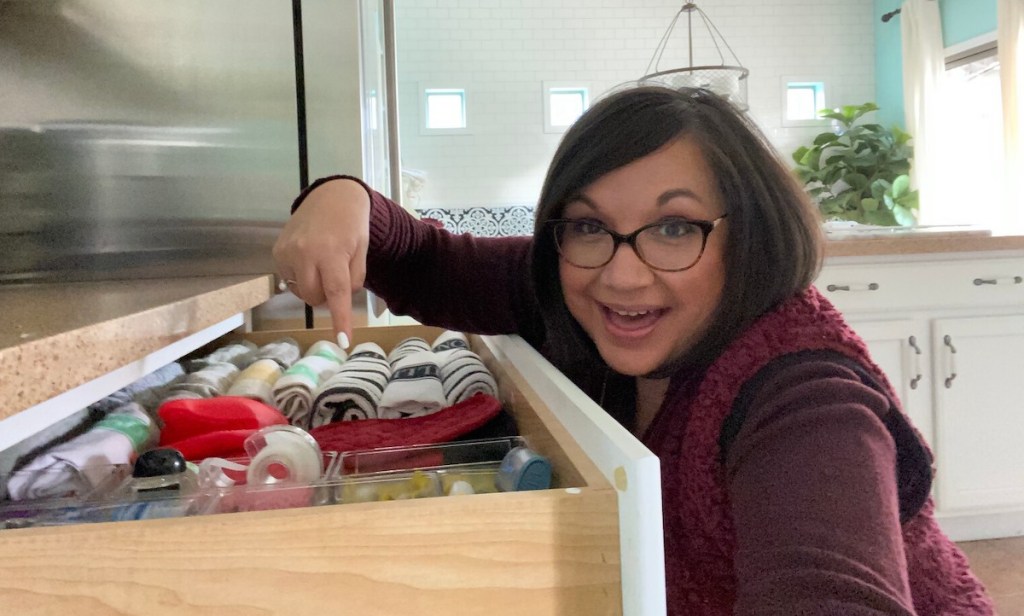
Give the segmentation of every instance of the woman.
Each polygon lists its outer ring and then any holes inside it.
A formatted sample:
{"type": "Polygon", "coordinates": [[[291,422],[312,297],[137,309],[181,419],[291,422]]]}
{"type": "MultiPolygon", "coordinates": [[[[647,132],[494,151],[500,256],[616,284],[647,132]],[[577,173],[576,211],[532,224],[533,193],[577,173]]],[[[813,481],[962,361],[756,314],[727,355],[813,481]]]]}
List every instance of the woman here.
{"type": "Polygon", "coordinates": [[[327,300],[339,331],[349,332],[350,291],[365,283],[395,310],[431,324],[484,333],[518,333],[541,351],[648,446],[661,459],[669,613],[675,614],[992,614],[992,604],[961,553],[939,529],[932,515],[930,454],[902,412],[890,384],[836,310],[811,285],[821,261],[819,224],[805,194],[754,126],[725,101],[705,91],[647,88],[620,91],[595,105],[566,134],[553,159],[539,201],[534,237],[489,239],[455,236],[414,220],[383,197],[354,180],[328,178],[300,196],[274,251],[280,272],[300,297],[315,305],[327,300]]]}

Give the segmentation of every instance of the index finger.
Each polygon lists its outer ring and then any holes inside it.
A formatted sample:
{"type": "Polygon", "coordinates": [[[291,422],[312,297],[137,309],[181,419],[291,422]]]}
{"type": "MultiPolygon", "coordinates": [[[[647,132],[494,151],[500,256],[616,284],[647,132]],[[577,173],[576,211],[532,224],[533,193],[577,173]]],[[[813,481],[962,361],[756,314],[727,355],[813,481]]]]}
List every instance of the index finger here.
{"type": "Polygon", "coordinates": [[[352,313],[352,297],[350,276],[347,267],[334,267],[321,269],[321,282],[326,301],[332,320],[334,332],[338,335],[338,345],[347,350],[352,337],[351,317],[352,313]]]}

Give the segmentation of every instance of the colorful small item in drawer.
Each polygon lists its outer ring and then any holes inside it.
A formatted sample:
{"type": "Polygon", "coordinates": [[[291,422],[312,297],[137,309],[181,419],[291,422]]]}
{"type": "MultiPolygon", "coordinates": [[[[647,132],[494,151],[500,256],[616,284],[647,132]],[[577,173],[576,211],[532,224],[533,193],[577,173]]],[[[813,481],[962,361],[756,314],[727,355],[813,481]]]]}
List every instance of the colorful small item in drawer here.
{"type": "Polygon", "coordinates": [[[504,458],[497,473],[496,484],[499,490],[505,492],[549,489],[551,484],[552,470],[550,462],[538,453],[524,446],[514,447],[504,458]]]}
{"type": "Polygon", "coordinates": [[[497,469],[489,469],[483,470],[473,469],[464,471],[442,471],[441,476],[442,487],[445,494],[450,496],[455,495],[493,493],[497,491],[496,482],[497,469]]]}
{"type": "Polygon", "coordinates": [[[441,496],[440,482],[436,472],[413,471],[415,472],[396,475],[374,476],[364,476],[344,481],[341,485],[341,503],[352,503],[403,500],[441,496]]]}
{"type": "Polygon", "coordinates": [[[197,487],[198,467],[186,461],[180,451],[172,448],[157,448],[143,452],[135,462],[130,485],[131,489],[140,494],[168,493],[185,494],[194,492],[197,487]]]}

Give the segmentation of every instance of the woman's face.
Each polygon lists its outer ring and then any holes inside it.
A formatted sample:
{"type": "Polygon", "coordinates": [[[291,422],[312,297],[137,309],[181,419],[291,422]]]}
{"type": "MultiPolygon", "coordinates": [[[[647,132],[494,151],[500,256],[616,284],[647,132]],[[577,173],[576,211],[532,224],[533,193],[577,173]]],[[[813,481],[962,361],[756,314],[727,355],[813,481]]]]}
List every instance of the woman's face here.
{"type": "MultiPolygon", "coordinates": [[[[582,269],[560,259],[560,276],[564,299],[571,314],[592,339],[605,362],[620,374],[639,376],[649,374],[689,350],[706,333],[722,295],[724,282],[725,218],[708,237],[706,248],[697,264],[685,271],[669,272],[655,270],[645,265],[628,245],[620,245],[609,263],[597,269],[582,269]]],[[[675,140],[653,153],[605,175],[588,186],[565,208],[562,218],[594,220],[621,234],[628,234],[645,225],[670,217],[712,221],[725,213],[714,177],[699,147],[690,138],[675,140]]]]}

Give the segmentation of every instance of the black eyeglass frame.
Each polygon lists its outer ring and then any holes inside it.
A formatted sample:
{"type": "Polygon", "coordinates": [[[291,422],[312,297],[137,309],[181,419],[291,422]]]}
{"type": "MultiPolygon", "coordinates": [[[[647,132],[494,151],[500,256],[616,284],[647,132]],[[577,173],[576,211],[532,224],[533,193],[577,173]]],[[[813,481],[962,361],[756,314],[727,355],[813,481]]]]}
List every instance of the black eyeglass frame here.
{"type": "Polygon", "coordinates": [[[675,219],[697,226],[702,231],[702,239],[701,248],[695,260],[690,264],[681,268],[663,268],[655,266],[649,263],[638,248],[636,243],[640,234],[649,229],[666,224],[664,220],[645,225],[628,234],[620,234],[596,222],[585,222],[598,228],[611,236],[613,240],[613,248],[608,259],[599,265],[585,266],[574,263],[564,255],[559,241],[558,226],[565,224],[577,224],[584,221],[577,219],[551,219],[545,223],[551,229],[556,249],[561,257],[573,266],[583,269],[595,269],[603,267],[609,263],[616,255],[620,245],[625,244],[629,245],[636,255],[646,266],[658,271],[669,272],[678,272],[687,270],[697,265],[704,253],[709,234],[729,215],[726,213],[713,220],[693,220],[681,217],[675,219]]]}

